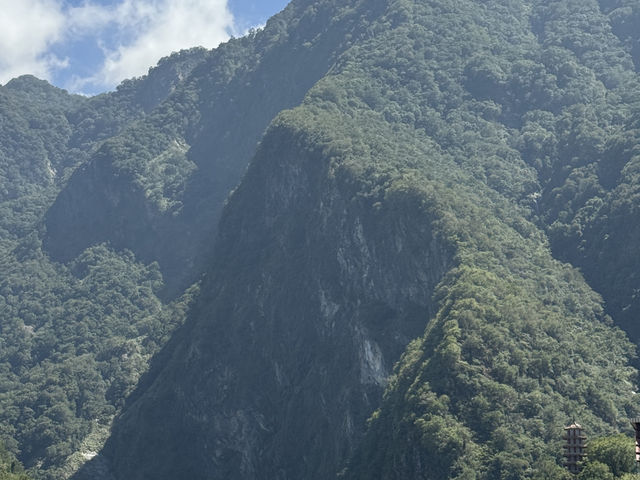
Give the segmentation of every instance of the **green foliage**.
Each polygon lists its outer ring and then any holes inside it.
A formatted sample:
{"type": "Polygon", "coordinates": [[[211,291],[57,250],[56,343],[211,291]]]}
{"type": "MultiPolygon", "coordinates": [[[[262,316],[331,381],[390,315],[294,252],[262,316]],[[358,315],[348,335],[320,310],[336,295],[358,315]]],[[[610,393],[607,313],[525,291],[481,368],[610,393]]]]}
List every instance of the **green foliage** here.
{"type": "Polygon", "coordinates": [[[30,478],[25,472],[19,461],[11,454],[7,451],[4,445],[0,442],[0,480],[29,480],[30,478]]]}
{"type": "Polygon", "coordinates": [[[20,261],[11,255],[2,261],[4,276],[0,282],[0,300],[4,319],[0,330],[4,347],[0,352],[0,434],[9,439],[14,438],[20,446],[21,456],[30,467],[38,463],[55,477],[55,468],[80,447],[84,438],[96,428],[107,428],[115,414],[147,368],[149,359],[166,341],[171,331],[182,322],[188,298],[177,300],[174,305],[164,306],[156,295],[163,282],[156,263],[146,266],[137,263],[131,253],[117,254],[102,245],[86,251],[66,268],[52,263],[42,255],[20,261]]]}
{"type": "Polygon", "coordinates": [[[636,480],[640,479],[640,474],[634,473],[626,473],[619,477],[623,480],[636,480]]]}
{"type": "Polygon", "coordinates": [[[616,436],[595,438],[589,441],[588,450],[588,455],[589,463],[599,462],[607,466],[611,472],[616,477],[620,477],[625,474],[635,473],[635,445],[632,437],[625,435],[620,435],[616,436]]]}
{"type": "Polygon", "coordinates": [[[607,465],[595,460],[596,461],[591,461],[586,464],[578,476],[578,480],[614,480],[614,476],[610,469],[607,465]]]}
{"type": "MultiPolygon", "coordinates": [[[[82,462],[68,460],[87,453],[86,438],[105,438],[112,419],[147,368],[149,359],[167,340],[173,330],[184,319],[193,291],[169,304],[157,298],[164,283],[156,263],[142,264],[129,252],[116,253],[104,245],[90,247],[67,265],[52,263],[42,251],[40,227],[44,214],[74,171],[88,160],[103,140],[121,132],[127,125],[143,116],[145,105],[167,95],[156,87],[162,72],[155,71],[143,80],[145,92],[141,94],[141,85],[127,85],[113,93],[90,98],[69,94],[31,76],[16,78],[0,89],[0,271],[0,436],[34,473],[43,478],[67,478],[82,462]]],[[[180,168],[185,164],[183,147],[178,144],[157,159],[148,175],[154,188],[151,195],[166,208],[174,208],[178,196],[180,168]],[[170,179],[166,188],[159,185],[158,174],[170,179]]],[[[184,53],[162,63],[162,69],[175,69],[174,75],[182,75],[204,57],[202,50],[184,53]]],[[[0,478],[19,478],[0,468],[0,478]]],[[[99,440],[89,451],[101,448],[99,440]]]]}

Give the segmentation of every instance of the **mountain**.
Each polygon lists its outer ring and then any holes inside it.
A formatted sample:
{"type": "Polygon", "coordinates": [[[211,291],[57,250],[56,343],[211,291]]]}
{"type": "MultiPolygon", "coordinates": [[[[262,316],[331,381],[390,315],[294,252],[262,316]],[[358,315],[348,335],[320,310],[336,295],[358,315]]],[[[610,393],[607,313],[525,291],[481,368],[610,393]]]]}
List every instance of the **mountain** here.
{"type": "Polygon", "coordinates": [[[25,192],[5,193],[1,204],[13,219],[2,235],[3,278],[0,282],[2,341],[9,347],[0,359],[3,439],[36,474],[50,478],[124,478],[326,479],[565,478],[561,463],[563,425],[575,418],[594,436],[627,430],[627,418],[638,414],[634,343],[638,341],[635,168],[638,122],[638,5],[622,0],[430,0],[295,0],[262,29],[208,51],[196,49],[166,58],[144,78],[126,82],[114,93],[88,99],[71,96],[33,78],[22,78],[0,90],[11,106],[2,122],[3,177],[19,178],[25,192]],[[13,198],[30,205],[26,217],[13,198]]]}
{"type": "Polygon", "coordinates": [[[170,97],[150,114],[119,135],[105,142],[90,161],[77,170],[46,215],[45,248],[55,260],[68,261],[93,244],[108,240],[115,248],[132,250],[143,262],[157,261],[165,277],[167,297],[177,295],[197,279],[210,252],[209,244],[215,236],[218,218],[229,191],[237,185],[265,128],[278,112],[299,103],[308,89],[326,73],[336,55],[343,49],[343,31],[349,31],[354,20],[350,17],[337,22],[312,46],[306,46],[325,26],[326,16],[321,13],[301,15],[300,7],[291,9],[269,24],[259,36],[250,35],[224,45],[212,52],[175,90],[170,97]]]}
{"type": "Polygon", "coordinates": [[[598,3],[544,2],[395,2],[375,4],[354,2],[347,7],[333,4],[335,19],[347,14],[369,17],[325,77],[310,90],[300,106],[275,118],[226,208],[201,296],[185,327],[163,352],[116,424],[104,454],[113,461],[116,478],[330,478],[340,471],[347,478],[448,478],[478,473],[487,478],[530,475],[558,457],[562,423],[577,415],[596,433],[619,428],[636,406],[631,387],[635,373],[627,365],[633,351],[577,271],[553,259],[556,237],[549,246],[544,232],[558,229],[555,194],[582,163],[599,160],[595,124],[610,132],[625,126],[634,109],[625,100],[638,85],[632,56],[612,30],[610,18],[598,3]]]}
{"type": "Polygon", "coordinates": [[[204,51],[192,50],[171,57],[143,78],[125,83],[115,92],[91,98],[71,95],[31,76],[20,77],[0,88],[0,212],[0,338],[0,437],[11,451],[17,454],[31,472],[45,478],[68,478],[103,442],[114,415],[146,366],[148,358],[156,352],[184,316],[182,312],[192,297],[193,288],[170,304],[157,298],[164,282],[156,263],[142,264],[126,251],[117,252],[103,244],[93,245],[66,264],[55,263],[43,252],[44,216],[77,169],[89,161],[103,142],[145,116],[150,102],[162,102],[178,80],[198,62],[204,51]]]}

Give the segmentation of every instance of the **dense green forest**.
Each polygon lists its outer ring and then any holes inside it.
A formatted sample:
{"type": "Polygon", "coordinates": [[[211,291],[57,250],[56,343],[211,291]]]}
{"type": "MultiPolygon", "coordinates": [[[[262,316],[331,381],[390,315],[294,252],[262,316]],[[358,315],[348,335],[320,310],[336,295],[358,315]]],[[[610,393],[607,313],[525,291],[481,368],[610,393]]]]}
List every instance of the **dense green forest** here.
{"type": "Polygon", "coordinates": [[[29,476],[25,474],[23,466],[20,463],[13,455],[8,452],[4,446],[0,444],[0,480],[29,480],[29,476]]]}
{"type": "Polygon", "coordinates": [[[32,77],[21,77],[0,88],[0,439],[11,453],[0,451],[0,478],[24,478],[15,455],[35,478],[73,478],[377,479],[562,479],[562,429],[573,417],[586,427],[592,443],[581,479],[634,479],[628,417],[638,415],[636,345],[640,340],[638,181],[640,125],[640,5],[632,0],[295,0],[263,28],[209,51],[197,48],[166,57],[143,78],[125,81],[115,92],[87,98],[68,94],[32,77]]]}
{"type": "MultiPolygon", "coordinates": [[[[179,324],[196,287],[171,303],[163,304],[157,295],[164,283],[156,263],[140,264],[130,252],[117,252],[103,244],[92,246],[65,265],[52,262],[42,250],[42,218],[77,167],[87,162],[104,140],[116,134],[145,115],[145,101],[151,101],[148,88],[156,84],[156,95],[162,95],[161,84],[171,82],[173,77],[162,72],[163,63],[147,77],[133,84],[124,84],[114,93],[91,98],[70,95],[28,75],[14,80],[0,89],[3,115],[0,125],[0,212],[0,336],[0,436],[10,450],[18,454],[36,474],[51,478],[69,477],[104,441],[113,417],[147,365],[148,359],[165,342],[173,328],[179,324]]],[[[204,52],[197,50],[172,57],[173,71],[180,71],[204,52]]]]}

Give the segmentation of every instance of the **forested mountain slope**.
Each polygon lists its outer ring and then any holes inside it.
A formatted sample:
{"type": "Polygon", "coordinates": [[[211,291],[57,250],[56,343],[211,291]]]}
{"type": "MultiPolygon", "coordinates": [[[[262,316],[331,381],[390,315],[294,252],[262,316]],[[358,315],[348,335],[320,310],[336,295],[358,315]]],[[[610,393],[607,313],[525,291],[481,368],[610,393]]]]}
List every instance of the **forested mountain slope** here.
{"type": "MultiPolygon", "coordinates": [[[[631,22],[633,9],[609,11],[594,1],[393,1],[374,3],[313,3],[333,8],[332,18],[347,14],[368,18],[359,35],[296,109],[278,115],[266,133],[246,175],[230,199],[219,228],[215,252],[201,294],[186,323],[161,354],[120,417],[105,450],[117,478],[333,478],[338,472],[347,478],[558,478],[562,424],[575,415],[595,434],[618,430],[638,408],[634,395],[635,371],[628,365],[634,350],[577,270],[552,258],[561,252],[556,233],[582,199],[564,185],[584,167],[593,169],[603,191],[610,171],[597,154],[633,121],[637,80],[631,40],[617,36],[613,28],[623,14],[631,22]]],[[[619,262],[630,261],[617,249],[619,262]]]]}
{"type": "Polygon", "coordinates": [[[640,336],[637,320],[637,185],[639,5],[633,0],[295,0],[261,30],[210,51],[195,49],[167,57],[144,78],[124,82],[116,92],[91,98],[72,96],[32,77],[21,77],[0,88],[0,433],[5,443],[38,477],[69,478],[86,459],[91,459],[75,478],[329,479],[562,478],[560,439],[565,422],[575,417],[594,435],[626,429],[627,417],[638,414],[634,344],[640,336]]]}
{"type": "Polygon", "coordinates": [[[221,46],[212,52],[173,93],[170,98],[144,119],[103,144],[88,163],[77,170],[46,216],[45,248],[55,259],[67,261],[92,244],[108,241],[117,249],[128,248],[145,262],[158,261],[165,278],[168,296],[174,296],[192,283],[202,271],[202,264],[208,257],[222,206],[230,190],[237,185],[265,128],[278,112],[299,103],[308,89],[324,75],[340,52],[348,46],[347,36],[357,27],[360,18],[348,14],[332,19],[331,12],[320,4],[312,7],[305,5],[293,6],[269,22],[259,36],[254,33],[221,46]]]}
{"type": "MultiPolygon", "coordinates": [[[[560,258],[579,266],[592,286],[604,296],[609,312],[636,342],[640,337],[638,292],[640,285],[637,273],[639,265],[636,247],[639,243],[637,203],[638,125],[640,106],[636,84],[636,75],[633,79],[617,80],[613,102],[617,108],[610,113],[614,118],[607,119],[601,106],[581,111],[582,120],[572,127],[574,137],[583,139],[579,150],[563,152],[563,145],[554,139],[544,147],[545,155],[554,155],[566,159],[552,167],[551,178],[542,200],[546,211],[545,220],[550,226],[549,232],[554,251],[560,258]]],[[[610,23],[612,33],[619,39],[626,52],[630,52],[637,74],[640,63],[640,35],[637,27],[640,23],[640,6],[635,2],[602,0],[600,6],[610,23]]]]}
{"type": "Polygon", "coordinates": [[[338,32],[351,31],[359,20],[347,14],[327,29],[326,12],[304,6],[288,10],[259,34],[235,40],[214,51],[194,49],[166,57],[145,77],[122,83],[115,92],[91,98],[72,96],[30,76],[16,79],[0,89],[4,99],[2,133],[3,217],[0,290],[2,390],[0,394],[3,439],[34,472],[53,478],[66,477],[100,448],[110,423],[152,355],[180,322],[197,286],[190,286],[206,264],[219,214],[229,190],[236,185],[264,128],[277,112],[300,101],[307,89],[325,73],[332,61],[346,46],[343,35],[326,34],[323,42],[307,43],[321,31],[338,32]],[[288,58],[292,68],[278,68],[288,58]]]}
{"type": "Polygon", "coordinates": [[[54,478],[66,478],[102,444],[114,415],[146,366],[148,358],[163,344],[172,328],[183,320],[182,312],[192,292],[172,305],[164,306],[156,295],[162,288],[162,277],[156,265],[141,265],[129,252],[116,253],[103,245],[94,246],[64,266],[53,262],[41,250],[43,216],[76,168],[86,162],[104,140],[117,134],[166,97],[184,75],[203,59],[206,51],[195,49],[166,59],[146,77],[125,83],[115,92],[91,98],[70,95],[30,76],[21,77],[0,88],[0,429],[1,440],[35,473],[54,478]]]}
{"type": "Polygon", "coordinates": [[[0,180],[1,238],[4,246],[9,247],[8,242],[22,238],[29,233],[69,178],[75,168],[87,161],[100,142],[121,132],[127,125],[144,116],[145,111],[164,100],[180,79],[204,58],[206,50],[194,49],[166,59],[147,76],[137,80],[123,83],[116,92],[89,98],[69,94],[31,76],[25,76],[12,80],[0,89],[2,120],[0,127],[0,154],[1,162],[0,180]]]}

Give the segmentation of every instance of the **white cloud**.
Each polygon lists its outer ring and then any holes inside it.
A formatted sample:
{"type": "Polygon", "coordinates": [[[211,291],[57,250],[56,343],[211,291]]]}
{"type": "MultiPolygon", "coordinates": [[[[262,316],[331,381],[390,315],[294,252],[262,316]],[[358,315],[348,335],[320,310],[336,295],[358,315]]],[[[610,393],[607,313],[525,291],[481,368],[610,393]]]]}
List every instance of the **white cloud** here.
{"type": "Polygon", "coordinates": [[[233,17],[227,6],[227,0],[121,0],[109,6],[102,5],[93,0],[87,0],[80,7],[65,7],[62,0],[0,0],[0,84],[20,74],[29,73],[50,80],[53,70],[67,67],[69,63],[50,54],[50,49],[54,44],[81,38],[99,43],[105,61],[95,74],[85,78],[76,77],[70,89],[78,91],[87,86],[102,88],[112,88],[123,79],[142,75],[162,57],[181,49],[197,46],[212,48],[228,38],[229,32],[233,30],[233,17]]]}
{"type": "Polygon", "coordinates": [[[105,47],[105,62],[100,72],[85,81],[111,87],[123,79],[145,74],[150,66],[155,64],[158,59],[180,49],[196,46],[211,48],[226,40],[233,25],[233,18],[227,7],[226,0],[167,0],[151,2],[126,0],[115,13],[116,20],[125,33],[129,30],[136,30],[139,34],[130,42],[122,42],[114,48],[105,47]]]}
{"type": "Polygon", "coordinates": [[[0,83],[5,83],[12,78],[25,73],[30,73],[40,77],[49,78],[51,71],[65,64],[65,59],[59,59],[48,53],[48,49],[56,42],[60,40],[66,21],[59,3],[52,0],[0,0],[0,68],[0,83]]]}

